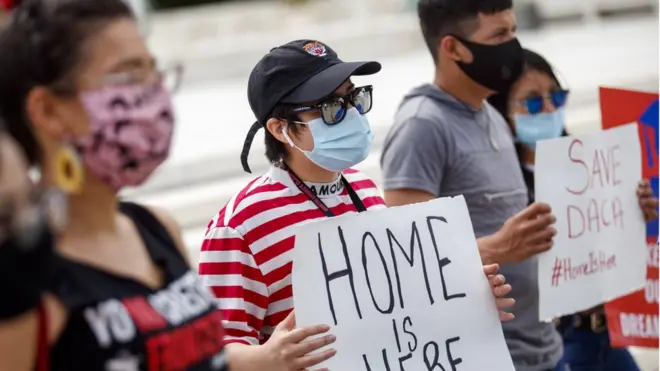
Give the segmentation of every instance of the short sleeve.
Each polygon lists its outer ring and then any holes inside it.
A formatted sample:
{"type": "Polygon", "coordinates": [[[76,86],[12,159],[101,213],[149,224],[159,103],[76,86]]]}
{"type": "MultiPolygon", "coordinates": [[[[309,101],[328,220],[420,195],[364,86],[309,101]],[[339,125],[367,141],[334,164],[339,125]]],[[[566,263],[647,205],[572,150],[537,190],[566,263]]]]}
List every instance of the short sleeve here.
{"type": "Polygon", "coordinates": [[[249,345],[255,345],[259,344],[261,330],[268,305],[268,292],[263,277],[251,251],[239,233],[232,228],[224,226],[216,226],[209,229],[202,244],[199,268],[199,275],[203,284],[209,288],[217,299],[217,304],[223,315],[226,334],[225,342],[237,342],[249,345]]]}
{"type": "Polygon", "coordinates": [[[443,131],[439,124],[428,120],[414,117],[394,125],[390,130],[385,140],[383,152],[381,156],[381,167],[383,175],[383,190],[413,189],[427,192],[437,197],[439,196],[447,161],[447,152],[446,139],[443,131]]]}

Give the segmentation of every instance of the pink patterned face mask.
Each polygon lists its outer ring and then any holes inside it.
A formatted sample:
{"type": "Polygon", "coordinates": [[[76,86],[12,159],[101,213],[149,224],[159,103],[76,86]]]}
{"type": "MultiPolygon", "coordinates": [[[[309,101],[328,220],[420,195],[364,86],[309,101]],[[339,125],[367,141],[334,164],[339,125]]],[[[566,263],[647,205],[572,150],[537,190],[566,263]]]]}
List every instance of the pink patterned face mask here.
{"type": "Polygon", "coordinates": [[[75,146],[87,169],[117,192],[122,187],[140,185],[166,160],[169,154],[173,133],[174,120],[171,96],[162,84],[133,85],[111,86],[81,94],[80,99],[88,115],[90,123],[90,132],[72,139],[71,144],[75,146]]]}

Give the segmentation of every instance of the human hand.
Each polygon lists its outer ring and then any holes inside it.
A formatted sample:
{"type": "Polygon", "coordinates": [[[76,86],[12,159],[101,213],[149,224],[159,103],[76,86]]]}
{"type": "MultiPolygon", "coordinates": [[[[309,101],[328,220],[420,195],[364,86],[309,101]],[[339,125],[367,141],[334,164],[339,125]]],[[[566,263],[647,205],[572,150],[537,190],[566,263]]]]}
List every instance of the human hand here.
{"type": "Polygon", "coordinates": [[[639,202],[640,207],[644,215],[644,218],[647,223],[657,218],[658,214],[657,207],[658,209],[658,199],[653,196],[653,191],[648,180],[644,179],[645,180],[640,181],[637,188],[637,195],[639,202]]]}
{"type": "MultiPolygon", "coordinates": [[[[336,338],[332,335],[328,335],[318,338],[305,341],[308,338],[317,335],[323,334],[329,331],[330,327],[326,325],[318,325],[295,329],[295,315],[293,310],[275,329],[268,341],[263,345],[262,349],[267,359],[268,370],[275,371],[300,371],[316,365],[336,355],[336,349],[328,349],[317,354],[308,354],[335,342],[336,338]]],[[[325,368],[318,371],[328,371],[325,368]]]]}
{"type": "Polygon", "coordinates": [[[497,274],[499,270],[499,264],[484,265],[483,268],[484,272],[487,277],[493,294],[496,300],[496,305],[499,311],[499,315],[500,321],[505,322],[514,319],[514,314],[507,312],[504,310],[514,305],[516,301],[512,298],[505,298],[511,292],[512,288],[509,284],[507,284],[504,276],[500,274],[497,274]]]}
{"type": "Polygon", "coordinates": [[[556,229],[552,227],[556,220],[552,213],[551,207],[546,203],[535,202],[505,222],[502,228],[495,234],[486,248],[488,249],[487,253],[491,258],[489,261],[500,263],[520,262],[529,258],[539,253],[547,251],[552,247],[553,243],[552,239],[557,233],[556,229]]]}

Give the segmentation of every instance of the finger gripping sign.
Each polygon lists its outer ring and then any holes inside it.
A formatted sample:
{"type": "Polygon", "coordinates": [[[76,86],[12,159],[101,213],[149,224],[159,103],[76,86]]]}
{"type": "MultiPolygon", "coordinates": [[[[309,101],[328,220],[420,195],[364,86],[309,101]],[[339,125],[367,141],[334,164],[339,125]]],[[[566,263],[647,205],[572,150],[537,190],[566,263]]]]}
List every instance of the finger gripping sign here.
{"type": "Polygon", "coordinates": [[[506,346],[493,295],[485,276],[464,197],[435,199],[429,202],[332,218],[299,226],[296,231],[293,270],[293,292],[297,327],[328,323],[337,340],[332,346],[337,349],[337,355],[319,366],[333,370],[372,371],[450,371],[515,370],[506,346]]]}
{"type": "Polygon", "coordinates": [[[644,236],[645,228],[636,193],[638,183],[641,178],[640,147],[636,125],[629,125],[580,137],[567,137],[539,142],[536,149],[535,178],[537,200],[549,203],[557,220],[553,249],[539,256],[539,289],[540,299],[539,316],[542,321],[588,309],[610,300],[633,292],[644,286],[647,249],[644,236]]]}
{"type": "MultiPolygon", "coordinates": [[[[654,348],[658,348],[658,295],[659,291],[658,282],[658,261],[659,257],[658,246],[658,219],[647,224],[646,233],[647,249],[646,274],[646,284],[643,289],[624,297],[611,301],[605,305],[608,328],[612,346],[617,347],[637,346],[654,348]]],[[[643,177],[649,180],[655,197],[658,197],[658,150],[659,146],[658,133],[658,94],[607,88],[601,88],[600,93],[601,108],[603,120],[602,124],[604,129],[621,126],[632,122],[637,124],[639,137],[641,144],[641,163],[643,177]]]]}

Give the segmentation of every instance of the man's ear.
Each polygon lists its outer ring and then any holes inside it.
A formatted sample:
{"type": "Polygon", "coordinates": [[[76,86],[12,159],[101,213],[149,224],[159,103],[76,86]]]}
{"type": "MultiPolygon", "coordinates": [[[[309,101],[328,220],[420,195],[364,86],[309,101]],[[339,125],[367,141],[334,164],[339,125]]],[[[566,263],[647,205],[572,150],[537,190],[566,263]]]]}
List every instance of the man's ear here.
{"type": "Polygon", "coordinates": [[[278,140],[283,143],[288,144],[288,142],[283,133],[283,129],[288,131],[287,123],[283,120],[275,118],[272,118],[267,121],[266,126],[266,130],[268,130],[272,136],[278,140]]]}
{"type": "Polygon", "coordinates": [[[453,36],[449,35],[445,35],[441,40],[439,44],[439,54],[443,54],[447,56],[451,60],[456,62],[461,61],[465,63],[471,63],[473,58],[471,53],[458,39],[453,36]]]}

